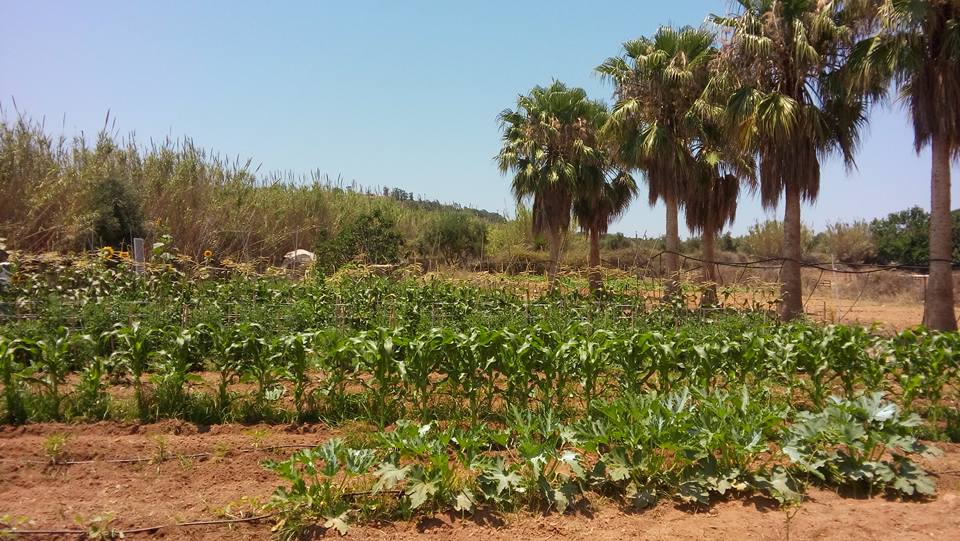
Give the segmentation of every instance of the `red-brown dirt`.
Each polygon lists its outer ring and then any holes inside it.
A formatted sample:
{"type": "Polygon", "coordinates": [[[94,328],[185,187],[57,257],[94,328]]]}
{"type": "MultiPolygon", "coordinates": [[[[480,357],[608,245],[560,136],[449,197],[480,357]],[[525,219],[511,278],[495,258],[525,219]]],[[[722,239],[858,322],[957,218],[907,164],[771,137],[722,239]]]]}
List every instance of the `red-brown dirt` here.
{"type": "MultiPolygon", "coordinates": [[[[110,527],[123,529],[201,519],[247,516],[269,498],[279,481],[261,466],[263,460],[286,457],[292,450],[269,447],[315,445],[332,436],[350,437],[350,428],[215,425],[204,432],[189,424],[166,422],[144,426],[103,423],[87,425],[45,424],[0,428],[0,519],[23,529],[84,529],[101,516],[111,517],[110,527]],[[49,465],[53,445],[65,435],[58,460],[94,460],[85,464],[49,465]],[[166,461],[118,464],[105,461],[114,458],[156,458],[160,453],[173,458],[166,461]],[[196,453],[209,453],[203,457],[184,458],[196,453]]],[[[939,477],[939,496],[927,502],[892,501],[883,498],[855,499],[817,488],[808,490],[808,499],[787,524],[787,513],[762,498],[735,499],[719,502],[707,510],[692,512],[667,501],[642,513],[626,513],[614,503],[595,499],[589,509],[565,516],[526,513],[463,519],[447,515],[424,518],[418,521],[354,527],[350,538],[395,540],[413,538],[450,540],[481,539],[589,539],[599,541],[619,539],[786,539],[811,539],[960,539],[960,445],[938,444],[945,456],[925,460],[925,466],[939,477]]],[[[262,539],[271,536],[269,523],[165,529],[138,536],[171,539],[262,539]]]]}

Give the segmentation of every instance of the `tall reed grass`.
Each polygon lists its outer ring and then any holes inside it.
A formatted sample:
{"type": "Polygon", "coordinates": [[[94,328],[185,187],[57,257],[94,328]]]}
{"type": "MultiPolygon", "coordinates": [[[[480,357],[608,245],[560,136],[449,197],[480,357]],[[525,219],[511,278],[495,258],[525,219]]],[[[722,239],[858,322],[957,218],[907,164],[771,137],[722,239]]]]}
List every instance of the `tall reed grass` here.
{"type": "Polygon", "coordinates": [[[221,258],[278,260],[292,248],[312,248],[320,238],[330,238],[355,217],[378,208],[390,216],[406,239],[415,242],[426,225],[445,213],[460,213],[488,221],[503,221],[498,215],[431,201],[414,200],[411,194],[398,190],[370,189],[316,172],[304,176],[287,173],[260,174],[251,160],[231,159],[197,146],[190,138],[139,143],[134,136],[118,137],[106,128],[91,139],[82,134],[72,138],[49,135],[42,123],[20,116],[9,122],[5,116],[0,121],[0,237],[6,237],[9,248],[33,252],[47,251],[74,252],[90,250],[116,242],[128,244],[131,237],[142,233],[151,241],[169,233],[178,251],[197,258],[208,249],[221,258]],[[118,228],[122,229],[119,240],[105,237],[118,228]],[[126,218],[116,219],[122,213],[132,213],[126,218]]]}

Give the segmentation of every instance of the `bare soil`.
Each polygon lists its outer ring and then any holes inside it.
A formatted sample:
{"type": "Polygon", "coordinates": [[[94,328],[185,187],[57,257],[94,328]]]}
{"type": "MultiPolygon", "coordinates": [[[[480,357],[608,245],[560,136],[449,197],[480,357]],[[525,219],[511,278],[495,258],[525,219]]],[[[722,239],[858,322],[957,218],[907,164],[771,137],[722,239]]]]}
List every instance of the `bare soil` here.
{"type": "Polygon", "coordinates": [[[895,332],[919,326],[922,322],[923,312],[923,302],[884,300],[852,299],[833,298],[815,295],[806,303],[805,310],[812,319],[824,323],[834,323],[853,324],[867,326],[877,326],[881,329],[891,332],[895,332]]]}
{"type": "MultiPolygon", "coordinates": [[[[110,517],[110,527],[124,529],[195,520],[253,516],[259,504],[267,501],[279,482],[276,477],[261,466],[262,461],[288,456],[292,449],[274,446],[311,446],[333,436],[351,437],[350,427],[333,430],[322,426],[216,426],[205,429],[175,421],[144,426],[103,423],[84,425],[43,424],[0,428],[0,521],[24,529],[84,529],[101,517],[110,517]],[[106,460],[137,457],[145,460],[137,463],[111,463],[106,460]],[[50,464],[56,450],[58,461],[93,461],[70,465],[50,464]],[[58,450],[52,447],[58,441],[64,441],[58,450]]],[[[925,466],[940,477],[938,497],[925,502],[854,498],[815,488],[808,490],[809,498],[788,521],[788,512],[759,497],[723,500],[708,509],[692,510],[668,501],[642,513],[627,513],[614,503],[597,499],[566,516],[533,514],[487,515],[463,518],[451,515],[427,517],[415,522],[402,522],[356,527],[349,533],[350,538],[395,540],[413,538],[449,540],[484,539],[588,539],[604,541],[618,539],[786,539],[822,539],[960,539],[960,445],[937,444],[946,453],[941,457],[925,460],[925,466]]],[[[244,524],[165,529],[138,536],[172,539],[263,539],[270,536],[270,523],[244,524]]]]}

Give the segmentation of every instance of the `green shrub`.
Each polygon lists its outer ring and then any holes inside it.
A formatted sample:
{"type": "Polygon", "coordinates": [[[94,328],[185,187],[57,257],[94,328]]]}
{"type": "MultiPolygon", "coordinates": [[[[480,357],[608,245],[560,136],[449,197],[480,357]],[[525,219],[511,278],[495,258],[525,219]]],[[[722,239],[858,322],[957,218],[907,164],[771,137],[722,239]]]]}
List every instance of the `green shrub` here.
{"type": "Polygon", "coordinates": [[[322,236],[315,250],[317,257],[317,269],[327,273],[332,272],[347,262],[359,259],[367,263],[380,264],[392,264],[400,261],[405,243],[403,236],[397,228],[396,220],[388,216],[379,207],[370,212],[362,214],[343,226],[337,234],[331,237],[322,236]]]}
{"type": "MultiPolygon", "coordinates": [[[[929,257],[929,214],[920,207],[914,207],[890,214],[885,218],[873,220],[869,226],[876,243],[878,261],[885,264],[894,263],[905,265],[925,265],[929,257]]],[[[960,259],[960,209],[952,212],[953,220],[953,260],[960,259]]]]}
{"type": "Polygon", "coordinates": [[[837,222],[827,225],[826,231],[817,236],[819,249],[833,257],[837,261],[848,263],[863,263],[875,259],[877,251],[870,227],[865,221],[856,221],[852,223],[837,222]]]}
{"type": "Polygon", "coordinates": [[[604,235],[601,241],[601,249],[607,251],[612,251],[630,248],[633,244],[632,240],[624,235],[623,233],[617,233],[611,234],[604,235]]]}
{"type": "Polygon", "coordinates": [[[477,258],[482,254],[487,231],[486,225],[479,220],[458,212],[448,212],[438,216],[428,224],[418,240],[419,250],[421,254],[441,258],[448,262],[460,261],[471,258],[477,258]]]}
{"type": "MultiPolygon", "coordinates": [[[[745,252],[755,256],[772,258],[781,256],[783,252],[784,226],[782,222],[774,220],[769,220],[762,223],[755,223],[746,235],[740,239],[739,246],[745,252]]],[[[808,227],[802,225],[801,234],[801,249],[803,253],[809,252],[813,246],[813,234],[808,227]]]]}
{"type": "Polygon", "coordinates": [[[92,193],[92,206],[95,210],[94,231],[100,245],[117,246],[130,245],[132,237],[143,237],[145,233],[144,218],[140,203],[130,184],[114,176],[105,176],[94,185],[92,193]]]}

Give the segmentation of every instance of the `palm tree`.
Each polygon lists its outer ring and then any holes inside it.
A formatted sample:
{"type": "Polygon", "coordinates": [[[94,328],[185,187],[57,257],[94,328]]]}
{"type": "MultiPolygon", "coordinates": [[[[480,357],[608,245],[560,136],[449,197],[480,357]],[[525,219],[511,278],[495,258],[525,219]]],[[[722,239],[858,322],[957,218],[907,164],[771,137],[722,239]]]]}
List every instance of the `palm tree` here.
{"type": "Polygon", "coordinates": [[[596,137],[606,117],[605,107],[600,103],[589,99],[583,89],[568,87],[560,82],[554,82],[548,87],[535,87],[527,94],[518,97],[516,110],[507,109],[500,114],[499,119],[503,132],[501,149],[496,159],[503,174],[513,171],[512,190],[519,202],[529,197],[533,197],[533,229],[535,234],[547,234],[550,246],[550,264],[548,272],[552,289],[555,285],[563,236],[570,227],[573,199],[582,189],[581,168],[601,158],[602,150],[596,137]]]}
{"type": "Polygon", "coordinates": [[[692,108],[701,95],[709,79],[711,62],[715,56],[714,35],[709,31],[687,27],[679,29],[661,27],[652,38],[642,38],[623,43],[623,56],[609,58],[595,70],[603,77],[614,82],[616,103],[605,132],[616,148],[618,156],[625,166],[643,171],[648,187],[648,199],[651,206],[662,200],[666,208],[666,269],[670,278],[668,289],[672,294],[678,290],[679,254],[679,207],[694,169],[689,149],[696,121],[692,108]]]}
{"type": "Polygon", "coordinates": [[[789,321],[802,313],[801,258],[801,200],[816,200],[820,185],[820,158],[833,153],[839,154],[848,167],[852,167],[860,127],[864,121],[862,102],[840,82],[839,68],[854,39],[855,33],[841,2],[826,0],[739,0],[736,12],[726,16],[711,16],[712,21],[724,31],[724,45],[719,55],[718,70],[729,71],[737,86],[726,104],[738,141],[758,155],[761,202],[767,208],[775,208],[783,196],[785,201],[781,318],[789,321]]]}
{"type": "Polygon", "coordinates": [[[702,305],[714,305],[717,301],[716,286],[718,279],[715,253],[716,239],[726,225],[732,225],[735,219],[741,184],[740,178],[732,173],[725,173],[715,164],[704,164],[700,178],[690,186],[690,190],[685,197],[685,214],[686,224],[693,234],[701,234],[703,277],[706,287],[702,300],[702,305]]]}
{"type": "Polygon", "coordinates": [[[923,324],[929,328],[941,330],[957,330],[952,274],[952,238],[950,161],[960,155],[960,0],[880,0],[875,20],[879,27],[877,34],[859,42],[854,49],[848,66],[853,74],[875,99],[884,97],[892,82],[909,109],[914,126],[916,152],[929,145],[932,151],[929,276],[924,307],[923,324]]]}
{"type": "Polygon", "coordinates": [[[719,75],[711,84],[696,108],[701,114],[702,123],[693,150],[698,173],[693,182],[689,183],[684,198],[686,223],[692,233],[701,235],[703,267],[703,279],[707,287],[701,301],[703,305],[713,305],[717,303],[716,286],[718,277],[715,255],[716,239],[726,225],[733,225],[742,184],[746,184],[752,192],[755,188],[755,161],[751,155],[732,141],[725,129],[724,109],[708,100],[723,97],[724,77],[719,75]]]}
{"type": "Polygon", "coordinates": [[[628,173],[620,171],[612,171],[606,163],[587,166],[580,176],[584,179],[592,178],[595,182],[588,182],[574,200],[573,211],[578,222],[588,234],[590,247],[589,252],[589,285],[592,292],[596,293],[602,289],[600,250],[600,237],[607,232],[610,223],[624,213],[637,193],[636,181],[628,173]]]}

